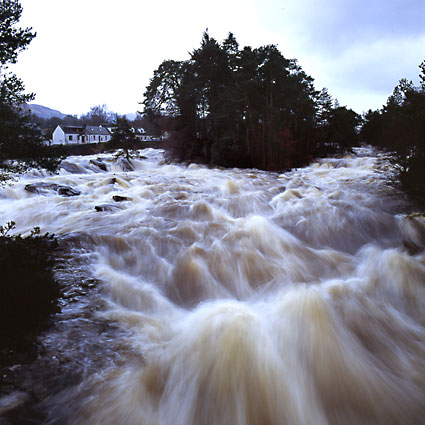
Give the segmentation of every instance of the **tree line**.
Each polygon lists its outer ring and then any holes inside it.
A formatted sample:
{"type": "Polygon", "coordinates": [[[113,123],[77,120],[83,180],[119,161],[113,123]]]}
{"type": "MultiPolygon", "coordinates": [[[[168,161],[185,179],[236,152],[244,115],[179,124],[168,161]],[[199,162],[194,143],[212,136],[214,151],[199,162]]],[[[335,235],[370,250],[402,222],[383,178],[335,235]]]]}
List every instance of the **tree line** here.
{"type": "Polygon", "coordinates": [[[149,117],[162,117],[172,130],[174,146],[180,159],[195,159],[226,166],[256,167],[267,170],[276,170],[302,165],[318,154],[346,147],[358,143],[358,127],[361,117],[353,111],[333,100],[327,89],[316,91],[312,77],[306,74],[296,60],[285,58],[274,44],[255,48],[247,46],[241,49],[232,32],[221,44],[205,31],[199,48],[190,53],[190,58],[184,61],[166,60],[155,71],[144,95],[144,116],[149,117]]]}
{"type": "Polygon", "coordinates": [[[360,134],[363,141],[369,144],[384,148],[394,153],[394,161],[398,170],[398,176],[404,190],[418,202],[425,204],[425,60],[419,65],[420,71],[419,78],[420,86],[415,86],[412,81],[402,78],[382,108],[375,111],[370,110],[363,116],[363,123],[360,134]]]}
{"type": "MultiPolygon", "coordinates": [[[[245,47],[241,49],[232,33],[220,44],[205,31],[200,47],[192,52],[186,61],[164,61],[159,67],[146,90],[143,114],[130,124],[134,127],[142,127],[153,135],[161,135],[165,132],[171,133],[181,159],[196,159],[227,166],[246,166],[272,170],[292,167],[308,162],[312,157],[331,149],[348,146],[357,142],[358,114],[334,101],[326,89],[315,91],[312,77],[308,76],[295,59],[286,59],[273,44],[257,48],[245,47]]],[[[36,34],[29,28],[22,29],[17,26],[23,9],[17,0],[3,0],[0,6],[1,25],[0,30],[1,67],[0,86],[0,161],[4,167],[8,159],[19,158],[24,166],[45,166],[53,170],[58,161],[51,149],[46,149],[40,129],[46,130],[48,138],[57,125],[95,125],[118,120],[104,105],[95,105],[86,115],[45,120],[23,113],[21,105],[33,100],[34,94],[24,94],[24,85],[18,77],[5,71],[9,63],[15,63],[19,52],[27,47],[36,34]]]]}

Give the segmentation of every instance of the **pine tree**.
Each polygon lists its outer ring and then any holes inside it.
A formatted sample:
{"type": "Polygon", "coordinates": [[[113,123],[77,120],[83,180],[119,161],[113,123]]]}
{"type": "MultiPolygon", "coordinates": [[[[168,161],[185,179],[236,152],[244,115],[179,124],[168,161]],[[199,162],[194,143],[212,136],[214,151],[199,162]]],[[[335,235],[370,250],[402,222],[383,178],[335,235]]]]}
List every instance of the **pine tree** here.
{"type": "Polygon", "coordinates": [[[34,94],[26,94],[24,84],[16,75],[9,71],[9,65],[16,63],[19,52],[27,48],[29,44],[36,34],[29,28],[17,28],[22,12],[22,8],[18,0],[1,0],[0,5],[0,165],[3,170],[0,179],[6,178],[4,171],[20,171],[29,166],[36,166],[45,167],[51,170],[56,168],[59,161],[52,157],[53,151],[46,148],[43,143],[41,132],[31,123],[28,115],[23,114],[21,105],[34,99],[34,94]],[[20,159],[18,166],[12,167],[5,161],[9,159],[20,159]]]}
{"type": "Polygon", "coordinates": [[[110,146],[116,149],[120,148],[124,149],[125,155],[128,161],[130,158],[130,151],[132,146],[136,140],[135,132],[131,125],[129,121],[125,116],[121,117],[117,116],[114,124],[115,126],[112,135],[111,139],[109,142],[110,146]]]}

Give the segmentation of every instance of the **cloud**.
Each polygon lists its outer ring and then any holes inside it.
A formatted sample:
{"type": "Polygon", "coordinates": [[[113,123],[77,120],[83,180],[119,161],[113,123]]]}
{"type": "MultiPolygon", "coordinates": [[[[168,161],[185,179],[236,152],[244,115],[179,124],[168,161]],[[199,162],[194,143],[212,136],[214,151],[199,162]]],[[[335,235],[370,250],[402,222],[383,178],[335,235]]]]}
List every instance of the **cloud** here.
{"type": "Polygon", "coordinates": [[[265,0],[261,11],[263,24],[268,26],[268,37],[272,40],[279,40],[279,46],[286,57],[297,57],[305,71],[315,78],[317,88],[327,87],[332,95],[348,106],[360,112],[381,107],[399,80],[404,77],[418,82],[418,65],[425,57],[425,27],[422,22],[425,15],[425,2],[417,0],[349,0],[345,1],[331,0],[289,0],[283,1],[265,0]]]}
{"type": "Polygon", "coordinates": [[[424,18],[425,14],[425,2],[421,0],[348,0],[344,1],[336,0],[297,0],[286,2],[286,8],[278,21],[274,20],[274,25],[281,25],[287,29],[293,38],[303,49],[311,53],[319,52],[337,56],[352,46],[370,43],[378,39],[387,40],[416,37],[425,34],[424,18]]]}
{"type": "Polygon", "coordinates": [[[84,113],[93,105],[105,103],[114,111],[125,113],[137,110],[145,89],[156,68],[165,59],[183,60],[189,58],[189,52],[198,47],[204,30],[208,27],[211,36],[223,41],[229,31],[233,32],[241,46],[248,45],[255,47],[275,43],[287,58],[297,58],[306,72],[316,78],[316,88],[327,87],[340,102],[359,111],[381,106],[401,77],[416,79],[418,72],[417,66],[424,58],[425,27],[422,20],[425,15],[425,2],[421,0],[224,0],[212,2],[163,0],[159,2],[134,0],[36,0],[20,0],[24,9],[22,25],[33,26],[38,33],[26,52],[21,54],[16,71],[26,84],[29,90],[37,93],[36,102],[67,112],[84,113]]]}

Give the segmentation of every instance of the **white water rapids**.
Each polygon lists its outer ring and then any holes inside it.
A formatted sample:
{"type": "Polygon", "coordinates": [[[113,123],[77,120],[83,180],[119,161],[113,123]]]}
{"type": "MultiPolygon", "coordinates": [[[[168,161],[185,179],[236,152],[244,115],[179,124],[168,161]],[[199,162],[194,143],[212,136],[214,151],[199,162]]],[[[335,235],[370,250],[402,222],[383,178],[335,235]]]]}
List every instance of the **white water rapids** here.
{"type": "Polygon", "coordinates": [[[124,171],[110,155],[67,158],[67,167],[54,177],[34,170],[12,185],[0,189],[0,225],[14,219],[17,233],[29,233],[34,226],[75,242],[74,255],[100,283],[101,308],[92,317],[116,324],[118,330],[114,347],[122,347],[117,360],[87,375],[77,384],[48,397],[49,423],[89,425],[288,425],[425,424],[425,224],[422,218],[402,215],[400,195],[388,185],[388,161],[371,149],[359,148],[355,154],[337,159],[321,159],[310,166],[282,174],[251,170],[227,169],[165,164],[162,151],[142,150],[146,158],[133,159],[135,171],[124,171]],[[25,185],[38,182],[68,185],[82,193],[67,198],[49,189],[34,194],[24,190],[25,185]],[[107,172],[89,161],[97,158],[106,165],[107,172]],[[130,198],[119,203],[112,200],[114,195],[130,198]],[[94,207],[104,205],[104,211],[96,211],[94,207]]]}

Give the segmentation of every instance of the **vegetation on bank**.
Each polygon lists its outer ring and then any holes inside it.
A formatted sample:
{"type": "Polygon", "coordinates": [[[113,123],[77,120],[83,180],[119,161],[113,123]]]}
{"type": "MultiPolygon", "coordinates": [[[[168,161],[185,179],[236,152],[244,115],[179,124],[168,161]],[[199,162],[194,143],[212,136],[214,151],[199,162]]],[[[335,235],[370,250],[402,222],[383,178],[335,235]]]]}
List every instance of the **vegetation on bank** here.
{"type": "Polygon", "coordinates": [[[129,120],[125,117],[117,117],[114,122],[115,127],[110,141],[108,143],[109,146],[114,149],[123,149],[124,154],[127,160],[130,160],[132,147],[137,143],[137,139],[133,128],[129,120]]]}
{"type": "Polygon", "coordinates": [[[31,121],[30,115],[23,113],[21,106],[34,98],[34,94],[24,94],[25,88],[23,82],[16,75],[9,71],[9,66],[17,62],[18,55],[21,51],[26,49],[36,34],[29,28],[23,28],[16,27],[22,15],[22,8],[17,0],[3,0],[0,4],[0,180],[5,178],[8,172],[20,172],[31,166],[41,167],[50,170],[55,170],[60,160],[60,153],[57,149],[53,150],[44,145],[43,139],[40,131],[31,121]],[[9,160],[20,160],[18,162],[9,160]]]}
{"type": "Polygon", "coordinates": [[[415,201],[425,204],[425,61],[420,64],[420,87],[415,87],[412,81],[401,80],[382,109],[368,112],[361,117],[353,111],[333,100],[326,88],[316,91],[312,78],[305,73],[295,59],[286,59],[273,44],[257,48],[245,47],[241,50],[232,33],[220,44],[205,31],[199,48],[190,53],[190,59],[183,61],[165,60],[155,71],[144,95],[144,113],[146,117],[155,117],[158,123],[171,134],[171,144],[179,160],[196,160],[224,166],[254,167],[267,170],[278,170],[303,165],[314,157],[349,148],[363,142],[387,149],[394,153],[402,187],[415,201]]]}
{"type": "MultiPolygon", "coordinates": [[[[11,236],[7,234],[14,228],[15,223],[11,222],[4,226],[0,226],[0,268],[1,272],[0,289],[0,364],[7,364],[13,357],[13,351],[28,351],[37,335],[48,323],[50,315],[57,310],[59,287],[53,275],[53,254],[57,244],[56,240],[48,235],[40,236],[37,227],[29,237],[19,235],[11,236]]],[[[8,180],[11,173],[22,173],[30,167],[38,167],[53,171],[59,165],[61,152],[57,149],[51,149],[45,146],[41,132],[31,120],[31,116],[23,112],[22,105],[34,98],[34,94],[26,94],[23,82],[9,70],[10,65],[16,63],[18,54],[26,49],[36,34],[29,28],[19,28],[18,23],[22,13],[22,8],[18,0],[1,0],[0,5],[0,182],[8,180]]]]}
{"type": "Polygon", "coordinates": [[[22,13],[22,8],[18,0],[3,0],[0,4],[0,180],[5,178],[8,172],[19,172],[30,166],[42,167],[53,171],[59,163],[60,151],[49,149],[44,144],[42,136],[37,126],[31,123],[30,116],[22,112],[22,105],[34,98],[34,94],[24,94],[25,88],[23,82],[16,75],[9,71],[9,66],[17,62],[18,54],[28,46],[36,34],[29,28],[22,29],[17,26],[22,13]],[[9,160],[20,160],[17,163],[9,160]]]}
{"type": "Polygon", "coordinates": [[[295,59],[286,59],[275,45],[270,45],[254,48],[247,46],[241,49],[231,32],[221,44],[205,32],[199,48],[192,52],[189,59],[184,61],[165,60],[156,70],[144,95],[144,114],[148,117],[163,117],[163,125],[172,130],[172,140],[180,159],[199,160],[225,166],[255,167],[268,170],[282,169],[300,165],[322,152],[348,147],[358,142],[357,127],[360,123],[360,117],[353,111],[334,102],[327,90],[317,91],[310,76],[305,73],[295,59]]]}
{"type": "Polygon", "coordinates": [[[382,108],[376,111],[369,110],[365,115],[361,133],[361,139],[372,145],[387,149],[395,153],[395,162],[398,168],[400,181],[404,190],[417,202],[425,206],[425,60],[419,65],[420,71],[420,87],[415,87],[413,82],[403,78],[394,89],[393,93],[382,108]]]}
{"type": "Polygon", "coordinates": [[[54,253],[57,247],[57,241],[52,235],[39,235],[39,229],[35,228],[30,236],[24,237],[20,235],[11,236],[7,235],[14,227],[15,223],[11,222],[4,226],[0,226],[0,268],[2,272],[2,277],[0,281],[0,321],[2,325],[0,329],[0,348],[15,347],[24,344],[47,325],[50,315],[58,310],[57,303],[60,292],[59,287],[52,270],[54,263],[54,253]]]}

